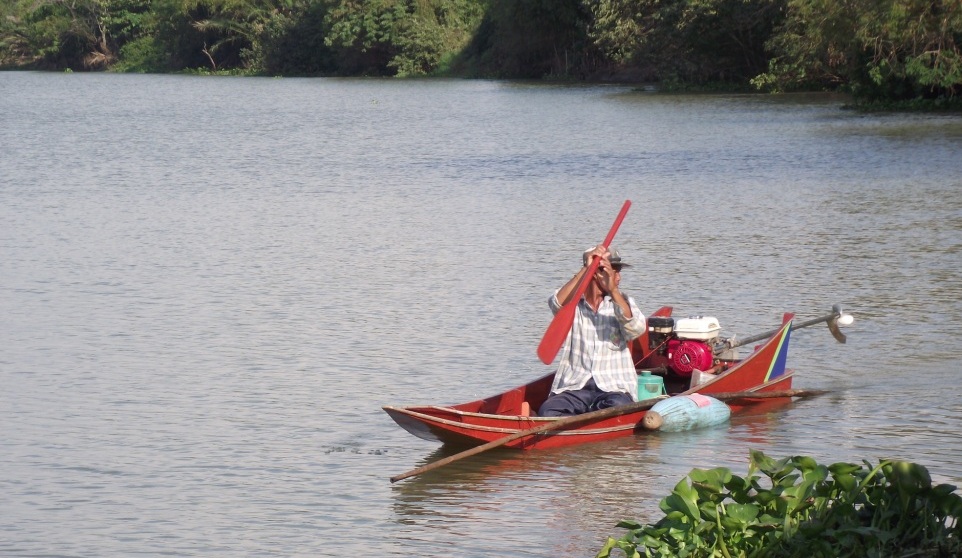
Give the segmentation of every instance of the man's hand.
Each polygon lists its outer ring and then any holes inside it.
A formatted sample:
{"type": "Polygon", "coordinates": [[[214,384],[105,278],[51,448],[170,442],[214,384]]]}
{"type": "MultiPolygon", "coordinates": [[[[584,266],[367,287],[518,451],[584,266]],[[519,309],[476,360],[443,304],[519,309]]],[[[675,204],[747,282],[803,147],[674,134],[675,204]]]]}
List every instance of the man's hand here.
{"type": "Polygon", "coordinates": [[[607,260],[610,255],[608,249],[603,246],[605,245],[599,245],[591,249],[585,251],[583,255],[583,265],[588,266],[592,260],[593,256],[597,256],[603,260],[607,260]]]}
{"type": "Polygon", "coordinates": [[[605,295],[609,295],[618,291],[619,283],[618,272],[612,268],[607,258],[603,258],[595,274],[595,278],[599,287],[605,295]]]}

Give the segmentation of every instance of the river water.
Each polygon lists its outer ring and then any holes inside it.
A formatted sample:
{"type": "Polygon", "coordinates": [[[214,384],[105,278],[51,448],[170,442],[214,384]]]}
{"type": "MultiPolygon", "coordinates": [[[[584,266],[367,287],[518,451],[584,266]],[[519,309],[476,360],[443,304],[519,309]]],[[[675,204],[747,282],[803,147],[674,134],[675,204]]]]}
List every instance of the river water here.
{"type": "Polygon", "coordinates": [[[863,115],[840,109],[844,100],[827,96],[661,95],[620,86],[554,85],[489,81],[276,79],[0,72],[0,556],[373,556],[592,557],[621,519],[658,520],[658,501],[693,468],[724,466],[744,475],[750,448],[778,457],[809,454],[824,463],[901,458],[924,464],[938,481],[962,484],[962,278],[962,117],[955,115],[863,115]],[[393,485],[388,478],[448,454],[400,429],[380,409],[381,405],[452,404],[496,393],[549,372],[534,353],[549,318],[547,295],[578,268],[582,249],[601,241],[625,198],[634,203],[614,243],[631,263],[622,285],[646,311],[673,304],[677,315],[717,315],[726,334],[750,335],[776,327],[787,310],[804,319],[823,315],[837,302],[856,317],[842,346],[822,326],[794,332],[789,358],[797,388],[830,389],[834,394],[733,418],[729,425],[687,433],[642,436],[572,449],[484,454],[393,485]]]}

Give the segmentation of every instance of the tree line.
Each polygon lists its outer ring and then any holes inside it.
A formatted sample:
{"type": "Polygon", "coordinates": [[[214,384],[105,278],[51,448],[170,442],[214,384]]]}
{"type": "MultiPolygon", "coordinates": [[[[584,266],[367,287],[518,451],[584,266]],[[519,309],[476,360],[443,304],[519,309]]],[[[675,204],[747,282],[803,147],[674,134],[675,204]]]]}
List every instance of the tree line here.
{"type": "Polygon", "coordinates": [[[85,71],[160,72],[186,71],[299,76],[447,76],[511,78],[612,80],[692,87],[750,87],[770,91],[841,89],[866,102],[918,101],[957,102],[962,95],[962,3],[958,0],[0,0],[0,68],[85,71]]]}

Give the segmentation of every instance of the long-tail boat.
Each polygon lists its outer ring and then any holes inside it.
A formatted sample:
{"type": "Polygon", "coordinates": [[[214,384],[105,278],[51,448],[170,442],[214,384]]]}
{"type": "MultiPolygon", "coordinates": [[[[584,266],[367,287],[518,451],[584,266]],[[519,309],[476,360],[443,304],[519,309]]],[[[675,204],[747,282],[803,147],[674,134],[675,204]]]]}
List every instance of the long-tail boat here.
{"type": "MultiPolygon", "coordinates": [[[[837,327],[851,322],[851,316],[842,314],[840,307],[835,306],[829,315],[793,325],[794,313],[785,313],[781,326],[769,332],[737,341],[719,337],[720,328],[715,318],[698,316],[674,320],[671,307],[662,307],[650,316],[646,333],[632,342],[630,346],[636,369],[646,380],[653,375],[662,379],[666,395],[753,393],[790,393],[794,372],[786,367],[791,331],[825,321],[839,342],[846,340],[837,327]],[[748,356],[738,359],[737,347],[760,342],[748,356]]],[[[537,410],[547,397],[554,377],[553,372],[529,383],[486,398],[450,406],[428,406],[382,407],[401,427],[418,437],[455,446],[479,446],[499,440],[510,439],[504,446],[523,450],[559,447],[623,437],[643,430],[644,409],[588,422],[549,428],[548,423],[560,421],[563,417],[537,417],[537,410]],[[512,435],[533,429],[539,432],[512,439],[512,435]]],[[[733,414],[768,397],[742,397],[728,402],[733,414]]]]}

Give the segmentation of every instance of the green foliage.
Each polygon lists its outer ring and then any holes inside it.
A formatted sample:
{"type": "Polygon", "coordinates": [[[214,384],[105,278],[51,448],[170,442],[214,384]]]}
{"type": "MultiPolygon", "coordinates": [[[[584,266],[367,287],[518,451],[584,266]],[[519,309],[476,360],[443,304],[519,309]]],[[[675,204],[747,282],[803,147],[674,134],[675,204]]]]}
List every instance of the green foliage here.
{"type": "Polygon", "coordinates": [[[586,74],[595,64],[595,50],[588,41],[587,30],[590,23],[590,13],[582,0],[491,0],[478,31],[457,62],[457,68],[472,75],[502,78],[554,78],[586,74]]]}
{"type": "Polygon", "coordinates": [[[44,69],[105,69],[116,62],[119,49],[145,32],[149,0],[54,0],[43,2],[19,2],[6,8],[0,30],[0,58],[4,65],[44,69]]]}
{"type": "Polygon", "coordinates": [[[324,42],[336,51],[341,72],[351,74],[414,76],[436,73],[446,55],[462,49],[474,32],[481,18],[482,4],[477,0],[343,0],[331,7],[327,19],[328,31],[324,42]]]}
{"type": "Polygon", "coordinates": [[[111,68],[111,71],[133,73],[150,73],[161,72],[166,69],[167,57],[162,45],[153,37],[142,37],[126,43],[120,50],[119,62],[111,68]]]}
{"type": "MultiPolygon", "coordinates": [[[[212,12],[205,6],[199,5],[189,0],[152,0],[151,9],[153,28],[152,36],[157,42],[157,48],[167,54],[166,69],[172,71],[200,68],[211,68],[210,47],[221,38],[217,31],[206,31],[198,28],[197,22],[207,19],[212,12]]],[[[214,66],[219,62],[215,59],[214,66]]]]}
{"type": "Polygon", "coordinates": [[[342,66],[349,74],[387,75],[391,73],[389,65],[401,52],[401,43],[405,42],[412,28],[413,6],[403,0],[375,0],[367,2],[360,0],[347,0],[332,8],[328,16],[329,32],[325,39],[326,44],[336,50],[342,66]]]}
{"type": "Polygon", "coordinates": [[[810,558],[905,556],[955,556],[962,553],[962,499],[951,485],[933,486],[927,470],[919,465],[901,461],[882,460],[877,466],[839,463],[824,467],[805,455],[776,460],[753,450],[747,478],[734,475],[727,469],[693,470],[689,475],[690,482],[683,479],[659,505],[666,516],[650,526],[624,520],[617,525],[630,531],[620,539],[609,538],[597,558],[607,558],[617,549],[629,557],[723,557],[810,558]]]}
{"type": "Polygon", "coordinates": [[[128,43],[147,35],[152,31],[153,22],[149,0],[103,0],[102,24],[109,39],[117,48],[121,48],[128,43]]]}
{"type": "Polygon", "coordinates": [[[201,34],[203,43],[201,51],[207,59],[211,70],[226,69],[255,69],[262,65],[263,46],[262,42],[267,29],[271,28],[275,19],[286,20],[304,8],[299,0],[186,0],[185,8],[192,27],[201,34]]]}
{"type": "Polygon", "coordinates": [[[852,93],[857,101],[867,102],[949,98],[962,94],[962,4],[956,0],[847,0],[843,3],[832,0],[789,0],[788,17],[769,42],[771,57],[768,69],[753,81],[759,88],[771,90],[784,90],[825,86],[840,86],[852,93]]]}
{"type": "Polygon", "coordinates": [[[592,4],[593,23],[589,34],[595,45],[614,63],[639,68],[650,78],[693,84],[712,82],[744,83],[767,68],[767,56],[764,49],[774,27],[781,22],[786,0],[602,0],[592,4]]]}
{"type": "Polygon", "coordinates": [[[5,21],[3,37],[0,41],[8,57],[17,57],[25,67],[53,69],[74,66],[79,67],[83,66],[83,51],[85,47],[83,39],[87,32],[77,21],[76,9],[60,3],[49,3],[34,5],[23,3],[18,5],[17,15],[8,16],[5,21]]]}
{"type": "Polygon", "coordinates": [[[39,60],[38,50],[40,45],[36,44],[32,33],[24,20],[29,13],[29,9],[21,3],[10,3],[0,2],[0,68],[32,67],[39,60]]]}
{"type": "Polygon", "coordinates": [[[328,5],[320,0],[310,2],[302,11],[289,15],[279,15],[271,19],[265,26],[262,34],[257,58],[263,72],[272,75],[333,75],[338,71],[334,50],[324,43],[328,5]]]}
{"type": "Polygon", "coordinates": [[[962,107],[962,1],[950,0],[7,0],[0,2],[0,67],[60,70],[173,71],[286,75],[366,75],[389,76],[453,75],[476,77],[555,79],[617,79],[658,82],[663,90],[731,90],[751,86],[768,91],[839,89],[851,93],[859,107],[911,109],[962,107]]]}

